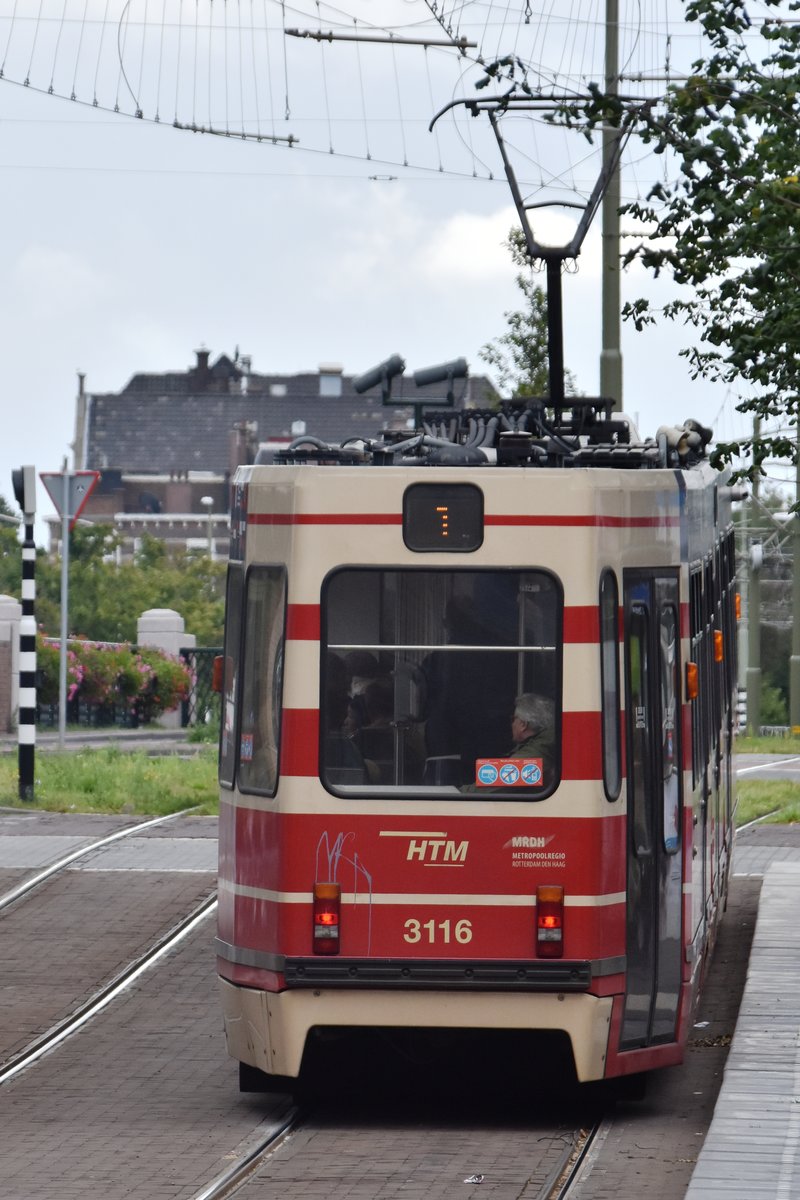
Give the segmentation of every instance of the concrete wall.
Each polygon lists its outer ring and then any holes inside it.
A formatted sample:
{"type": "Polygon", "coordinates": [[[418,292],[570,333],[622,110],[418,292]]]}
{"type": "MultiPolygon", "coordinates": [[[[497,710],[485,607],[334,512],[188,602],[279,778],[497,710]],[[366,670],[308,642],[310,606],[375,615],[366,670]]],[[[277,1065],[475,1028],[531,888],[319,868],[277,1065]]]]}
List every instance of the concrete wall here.
{"type": "Polygon", "coordinates": [[[22,611],[21,604],[12,597],[0,594],[0,731],[11,732],[15,727],[19,688],[19,625],[22,611]]]}

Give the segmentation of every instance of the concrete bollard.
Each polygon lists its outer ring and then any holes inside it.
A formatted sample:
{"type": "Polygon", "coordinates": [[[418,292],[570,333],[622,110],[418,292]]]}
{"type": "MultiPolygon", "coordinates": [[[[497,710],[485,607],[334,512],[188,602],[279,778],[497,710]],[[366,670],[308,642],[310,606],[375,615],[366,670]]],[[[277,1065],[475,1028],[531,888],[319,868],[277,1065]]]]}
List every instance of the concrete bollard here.
{"type": "MultiPolygon", "coordinates": [[[[150,609],[140,615],[137,624],[137,644],[142,647],[152,647],[160,649],[177,658],[180,648],[195,648],[196,636],[184,633],[185,623],[179,613],[170,609],[150,609]]],[[[179,706],[176,710],[165,713],[156,720],[160,726],[172,729],[181,727],[181,711],[179,706]]]]}

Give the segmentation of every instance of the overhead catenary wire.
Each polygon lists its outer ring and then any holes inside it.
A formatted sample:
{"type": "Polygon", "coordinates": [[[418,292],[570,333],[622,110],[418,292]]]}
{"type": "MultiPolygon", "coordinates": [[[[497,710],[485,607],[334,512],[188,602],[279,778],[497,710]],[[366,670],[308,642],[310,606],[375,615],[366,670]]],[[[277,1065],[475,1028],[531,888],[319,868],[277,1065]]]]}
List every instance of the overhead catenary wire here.
{"type": "Polygon", "coordinates": [[[77,80],[86,23],[86,18],[88,10],[89,0],[84,0],[84,17],[81,26],[73,73],[73,79],[70,99],[74,100],[76,97],[77,80]]]}
{"type": "MultiPolygon", "coordinates": [[[[326,70],[326,59],[325,48],[322,42],[320,42],[321,75],[322,79],[326,118],[328,129],[329,152],[333,155],[334,151],[332,128],[330,112],[330,102],[326,70]]],[[[318,19],[321,29],[321,22],[320,5],[319,0],[316,0],[318,19]]]]}
{"type": "MultiPolygon", "coordinates": [[[[372,156],[370,151],[369,136],[366,107],[363,74],[360,52],[360,44],[356,40],[355,47],[358,70],[359,88],[361,102],[366,158],[371,161],[372,156]]],[[[358,26],[355,20],[354,25],[358,26]]]]}
{"type": "MultiPolygon", "coordinates": [[[[106,1],[102,18],[87,1],[73,14],[74,0],[59,0],[55,16],[41,0],[34,18],[15,0],[3,54],[2,79],[82,102],[88,97],[87,75],[92,75],[91,105],[154,123],[163,122],[165,93],[170,92],[176,129],[297,145],[297,132],[288,123],[303,123],[302,151],[382,163],[407,170],[431,170],[441,177],[485,179],[496,173],[495,150],[483,119],[454,115],[431,136],[422,135],[426,117],[449,97],[476,95],[475,84],[493,56],[507,52],[518,61],[516,76],[535,91],[558,81],[577,95],[598,72],[600,0],[545,1],[530,5],[489,0],[480,8],[453,0],[427,6],[422,20],[395,13],[392,27],[380,24],[363,0],[351,0],[347,9],[315,0],[313,22],[317,31],[330,26],[335,35],[386,40],[392,45],[393,71],[379,75],[375,50],[362,45],[353,74],[332,70],[332,61],[326,54],[323,71],[312,72],[300,46],[288,52],[287,19],[308,19],[310,7],[279,0],[213,0],[163,0],[158,7],[145,0],[116,9],[106,1]],[[458,43],[429,52],[425,30],[437,27],[458,43]],[[354,108],[359,108],[360,138],[355,135],[354,108]],[[393,111],[396,136],[390,139],[388,121],[393,111]],[[278,59],[283,54],[281,106],[278,59]],[[401,51],[405,30],[414,44],[401,51]],[[108,36],[109,19],[115,23],[114,44],[108,36]],[[477,54],[459,43],[476,41],[477,54]]],[[[545,187],[555,162],[572,188],[584,191],[580,138],[530,122],[530,138],[513,138],[523,172],[538,175],[537,187],[545,187]]],[[[670,0],[629,1],[621,19],[622,62],[641,73],[664,61],[663,36],[670,0]]],[[[680,69],[673,50],[672,71],[680,69]]]]}

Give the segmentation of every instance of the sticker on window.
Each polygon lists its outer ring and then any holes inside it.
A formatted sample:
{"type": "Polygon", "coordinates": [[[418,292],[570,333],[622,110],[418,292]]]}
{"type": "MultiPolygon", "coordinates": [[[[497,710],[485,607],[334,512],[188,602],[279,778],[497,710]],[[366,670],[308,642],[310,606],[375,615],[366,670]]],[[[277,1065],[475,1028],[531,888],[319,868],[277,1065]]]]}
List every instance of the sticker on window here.
{"type": "Polygon", "coordinates": [[[242,762],[249,762],[253,760],[254,742],[253,733],[249,734],[243,733],[241,737],[240,758],[242,762]]]}
{"type": "Polygon", "coordinates": [[[543,787],[543,759],[513,758],[511,759],[478,759],[475,764],[476,772],[475,782],[478,787],[543,787]]]}

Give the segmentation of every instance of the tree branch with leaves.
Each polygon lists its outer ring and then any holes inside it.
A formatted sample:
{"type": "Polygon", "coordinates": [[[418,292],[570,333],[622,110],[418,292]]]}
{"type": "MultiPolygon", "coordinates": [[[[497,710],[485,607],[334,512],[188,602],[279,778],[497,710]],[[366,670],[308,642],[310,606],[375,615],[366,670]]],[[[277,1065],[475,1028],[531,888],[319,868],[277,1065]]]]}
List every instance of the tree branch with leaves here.
{"type": "MultiPolygon", "coordinates": [[[[691,75],[658,102],[643,105],[637,114],[639,136],[657,155],[673,153],[681,170],[673,184],[656,184],[645,198],[624,207],[622,212],[644,224],[648,232],[623,257],[626,265],[637,259],[656,276],[667,274],[686,290],[656,313],[644,298],[626,304],[622,313],[640,329],[662,317],[681,321],[698,332],[698,341],[683,350],[693,378],[702,377],[738,388],[738,411],[797,426],[800,395],[800,24],[769,14],[754,29],[742,0],[689,0],[685,18],[700,25],[709,51],[692,64],[691,75]]],[[[755,475],[766,458],[795,458],[796,439],[779,431],[716,446],[713,459],[719,466],[749,454],[752,464],[740,474],[755,475]]],[[[615,96],[604,97],[595,86],[589,101],[563,107],[557,119],[590,135],[604,123],[620,123],[620,102],[615,96]]],[[[782,12],[798,13],[799,0],[791,0],[782,12]]],[[[779,9],[781,0],[764,0],[768,8],[779,9]]]]}

